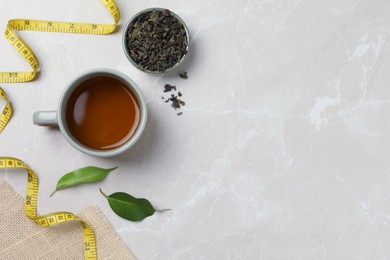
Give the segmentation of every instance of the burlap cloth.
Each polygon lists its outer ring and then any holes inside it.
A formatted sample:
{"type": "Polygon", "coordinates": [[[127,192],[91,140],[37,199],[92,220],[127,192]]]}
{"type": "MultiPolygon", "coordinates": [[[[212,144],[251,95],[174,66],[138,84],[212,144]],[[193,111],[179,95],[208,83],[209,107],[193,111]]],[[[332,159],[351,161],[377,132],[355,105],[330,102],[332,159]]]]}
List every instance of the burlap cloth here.
{"type": "MultiPolygon", "coordinates": [[[[48,227],[42,227],[37,225],[26,216],[24,212],[24,199],[4,180],[0,179],[0,259],[5,260],[25,260],[29,259],[44,260],[69,259],[80,260],[84,259],[82,230],[79,222],[74,221],[60,224],[56,226],[48,227]]],[[[92,206],[84,209],[77,215],[91,226],[95,232],[97,248],[98,260],[131,260],[135,259],[131,253],[103,214],[97,206],[92,206]]]]}

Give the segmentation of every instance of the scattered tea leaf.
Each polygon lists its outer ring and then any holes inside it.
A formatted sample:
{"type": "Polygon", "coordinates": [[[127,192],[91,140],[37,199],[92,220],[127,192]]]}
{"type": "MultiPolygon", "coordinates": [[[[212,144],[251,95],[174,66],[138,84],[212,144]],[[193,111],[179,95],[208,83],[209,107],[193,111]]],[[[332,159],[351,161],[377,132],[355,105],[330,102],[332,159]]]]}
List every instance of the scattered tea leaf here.
{"type": "Polygon", "coordinates": [[[170,209],[156,210],[149,201],[143,198],[136,198],[124,192],[120,192],[114,193],[108,196],[100,189],[101,194],[107,199],[110,206],[113,211],[119,216],[125,219],[132,221],[140,221],[152,215],[157,211],[160,212],[165,211],[170,209]]]}
{"type": "Polygon", "coordinates": [[[86,183],[94,182],[102,180],[112,171],[119,167],[116,167],[108,169],[103,169],[98,167],[92,166],[88,166],[68,173],[61,177],[57,184],[56,188],[50,196],[51,197],[56,191],[74,186],[81,184],[86,183]]]}
{"type": "Polygon", "coordinates": [[[169,92],[173,90],[177,91],[176,90],[176,86],[168,84],[167,83],[164,87],[164,91],[162,92],[169,92]]]}
{"type": "MultiPolygon", "coordinates": [[[[183,106],[185,106],[185,102],[184,101],[180,99],[183,95],[182,94],[179,90],[177,93],[177,95],[173,94],[171,94],[171,96],[167,98],[162,97],[162,99],[165,99],[165,103],[171,102],[171,107],[175,109],[175,110],[179,109],[183,106]]],[[[164,93],[169,92],[173,92],[177,91],[177,90],[176,86],[168,84],[166,84],[163,91],[164,93]]],[[[179,116],[183,114],[183,112],[180,112],[176,114],[179,116]]]]}
{"type": "Polygon", "coordinates": [[[184,73],[180,73],[179,76],[183,79],[188,79],[188,77],[187,72],[182,72],[184,73]]]}
{"type": "Polygon", "coordinates": [[[166,102],[172,101],[171,106],[172,107],[176,110],[176,109],[180,109],[182,107],[180,106],[185,106],[185,102],[178,98],[179,97],[173,94],[171,94],[171,96],[166,102]]]}

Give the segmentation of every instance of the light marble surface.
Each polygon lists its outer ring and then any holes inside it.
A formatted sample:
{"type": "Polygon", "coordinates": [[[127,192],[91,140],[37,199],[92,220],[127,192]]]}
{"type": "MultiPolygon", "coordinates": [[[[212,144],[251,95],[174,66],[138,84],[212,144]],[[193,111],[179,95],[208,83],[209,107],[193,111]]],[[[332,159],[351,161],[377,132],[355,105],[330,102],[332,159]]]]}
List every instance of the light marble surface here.
{"type": "MultiPolygon", "coordinates": [[[[87,205],[96,204],[104,211],[117,231],[138,259],[390,259],[390,253],[390,79],[390,0],[332,0],[324,1],[302,0],[184,1],[133,1],[117,0],[122,16],[121,25],[114,35],[99,36],[28,32],[20,33],[37,54],[41,63],[41,73],[38,80],[24,84],[1,84],[8,94],[15,111],[12,121],[0,137],[0,154],[21,158],[38,173],[40,179],[39,212],[46,213],[58,210],[77,212],[87,205]],[[114,68],[129,75],[143,90],[149,107],[150,119],[143,137],[133,150],[115,158],[100,159],[81,154],[68,144],[59,131],[33,126],[32,113],[38,110],[55,108],[62,90],[68,81],[85,70],[98,67],[114,68]],[[180,15],[188,25],[192,39],[192,47],[187,61],[180,69],[188,72],[189,80],[180,79],[176,74],[163,76],[144,74],[133,67],[122,52],[121,37],[123,26],[131,16],[142,9],[155,6],[166,7],[180,15]],[[158,208],[172,208],[169,212],[157,214],[139,223],[128,222],[116,216],[98,191],[99,186],[107,193],[122,191],[148,199],[158,208]],[[62,191],[48,198],[57,181],[65,172],[88,165],[120,167],[102,182],[62,191]],[[163,87],[166,83],[176,84],[186,103],[181,118],[161,99],[163,87]]],[[[72,1],[51,0],[31,1],[0,1],[0,31],[12,17],[108,23],[112,20],[98,0],[72,1]]],[[[1,35],[0,40],[0,70],[20,70],[30,68],[1,35]]],[[[1,172],[1,178],[5,178],[23,195],[25,188],[25,175],[1,172]]]]}

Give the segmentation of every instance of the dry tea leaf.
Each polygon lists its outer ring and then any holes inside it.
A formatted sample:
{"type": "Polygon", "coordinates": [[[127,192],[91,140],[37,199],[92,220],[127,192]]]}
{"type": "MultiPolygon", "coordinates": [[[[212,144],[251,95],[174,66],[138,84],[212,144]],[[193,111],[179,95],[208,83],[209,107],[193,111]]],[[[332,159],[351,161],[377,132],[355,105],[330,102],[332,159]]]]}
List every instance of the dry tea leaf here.
{"type": "Polygon", "coordinates": [[[187,72],[182,72],[184,73],[180,73],[179,76],[183,79],[188,79],[188,77],[187,72]]]}

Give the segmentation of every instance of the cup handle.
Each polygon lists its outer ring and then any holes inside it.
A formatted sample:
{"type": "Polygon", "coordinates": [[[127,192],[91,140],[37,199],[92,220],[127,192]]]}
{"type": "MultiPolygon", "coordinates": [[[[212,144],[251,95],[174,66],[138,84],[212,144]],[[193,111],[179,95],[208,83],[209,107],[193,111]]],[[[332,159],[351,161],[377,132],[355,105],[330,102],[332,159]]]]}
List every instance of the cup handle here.
{"type": "Polygon", "coordinates": [[[55,111],[38,111],[33,114],[33,122],[35,125],[44,126],[54,127],[58,127],[58,123],[57,112],[55,111]]]}

